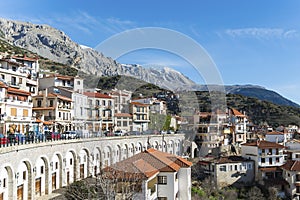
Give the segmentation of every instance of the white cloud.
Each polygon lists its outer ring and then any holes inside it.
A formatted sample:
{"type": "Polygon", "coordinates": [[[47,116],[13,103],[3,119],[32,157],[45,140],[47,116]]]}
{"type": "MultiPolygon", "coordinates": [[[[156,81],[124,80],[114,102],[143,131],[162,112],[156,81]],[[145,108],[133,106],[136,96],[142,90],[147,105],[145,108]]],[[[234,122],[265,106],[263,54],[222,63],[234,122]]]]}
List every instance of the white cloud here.
{"type": "Polygon", "coordinates": [[[228,35],[234,38],[240,37],[244,37],[262,39],[268,39],[277,38],[281,39],[286,38],[291,38],[298,37],[299,34],[298,31],[292,29],[290,30],[286,30],[279,28],[244,28],[240,29],[228,29],[224,32],[228,35]]]}

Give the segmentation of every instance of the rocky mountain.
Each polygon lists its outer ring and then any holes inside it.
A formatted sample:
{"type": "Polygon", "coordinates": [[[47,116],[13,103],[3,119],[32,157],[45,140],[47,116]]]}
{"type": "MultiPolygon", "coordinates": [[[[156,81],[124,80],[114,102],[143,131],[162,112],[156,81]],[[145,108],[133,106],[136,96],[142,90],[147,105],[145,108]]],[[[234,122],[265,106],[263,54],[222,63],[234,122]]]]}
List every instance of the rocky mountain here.
{"type": "Polygon", "coordinates": [[[22,22],[3,19],[0,19],[0,37],[11,44],[27,49],[41,56],[62,64],[68,65],[79,69],[86,73],[93,74],[100,76],[106,76],[123,75],[132,76],[160,86],[165,88],[174,90],[187,87],[189,88],[193,87],[195,83],[179,72],[166,67],[158,69],[154,68],[144,68],[138,65],[123,65],[108,57],[106,57],[101,53],[89,48],[80,45],[74,42],[63,32],[47,25],[39,25],[26,22],[22,22]]]}
{"type": "MultiPolygon", "coordinates": [[[[122,75],[131,76],[170,90],[192,90],[207,91],[207,85],[197,85],[191,80],[179,72],[167,67],[157,68],[152,67],[148,68],[139,65],[131,64],[121,64],[97,51],[93,49],[78,44],[74,42],[63,32],[47,25],[42,25],[25,22],[14,21],[0,18],[0,41],[4,41],[12,45],[26,49],[52,61],[76,68],[88,74],[100,76],[111,76],[122,75]]],[[[283,97],[277,93],[258,86],[247,85],[243,86],[238,85],[236,86],[225,86],[227,93],[235,94],[239,94],[272,102],[277,104],[289,106],[299,107],[299,105],[283,97]]]]}

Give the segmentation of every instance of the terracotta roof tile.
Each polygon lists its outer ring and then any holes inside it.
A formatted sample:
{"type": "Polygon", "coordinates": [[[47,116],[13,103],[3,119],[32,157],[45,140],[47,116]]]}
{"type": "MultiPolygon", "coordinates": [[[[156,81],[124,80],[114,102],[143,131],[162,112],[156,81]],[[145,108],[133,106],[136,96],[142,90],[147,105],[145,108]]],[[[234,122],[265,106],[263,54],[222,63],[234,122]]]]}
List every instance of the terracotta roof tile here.
{"type": "Polygon", "coordinates": [[[132,102],[129,104],[140,106],[149,106],[149,104],[145,104],[138,102],[132,102]]]}
{"type": "Polygon", "coordinates": [[[26,91],[14,88],[9,87],[7,91],[9,92],[7,93],[12,93],[21,95],[30,96],[31,94],[31,93],[26,91]]]}
{"type": "Polygon", "coordinates": [[[232,111],[235,116],[245,117],[246,116],[237,110],[233,108],[231,108],[232,111]]]}
{"type": "Polygon", "coordinates": [[[106,94],[104,94],[96,92],[84,92],[84,96],[85,95],[89,97],[100,98],[105,98],[112,99],[112,97],[106,94]]]}
{"type": "Polygon", "coordinates": [[[284,146],[274,142],[271,142],[263,140],[261,141],[249,143],[245,143],[241,145],[244,146],[255,146],[262,149],[269,148],[285,148],[284,146]]]}
{"type": "Polygon", "coordinates": [[[293,171],[298,171],[299,173],[300,169],[300,161],[296,160],[288,160],[285,164],[280,167],[286,170],[293,171]]]}
{"type": "Polygon", "coordinates": [[[132,117],[132,114],[128,113],[115,113],[115,117],[132,117]]]}
{"type": "Polygon", "coordinates": [[[150,148],[127,159],[114,164],[110,166],[110,170],[122,171],[130,173],[140,173],[142,174],[144,178],[148,178],[159,172],[175,172],[179,170],[181,167],[187,168],[185,167],[189,167],[193,164],[192,163],[178,156],[163,152],[150,148]]]}

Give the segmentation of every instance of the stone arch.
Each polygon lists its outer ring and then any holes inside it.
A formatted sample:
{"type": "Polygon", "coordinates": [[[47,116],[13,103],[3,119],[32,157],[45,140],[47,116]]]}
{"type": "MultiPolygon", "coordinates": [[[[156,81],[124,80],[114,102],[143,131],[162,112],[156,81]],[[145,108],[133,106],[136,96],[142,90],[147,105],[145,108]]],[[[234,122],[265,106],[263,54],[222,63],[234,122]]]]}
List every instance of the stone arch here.
{"type": "Polygon", "coordinates": [[[124,144],[124,149],[123,160],[128,158],[129,156],[129,148],[127,143],[124,144]]]}
{"type": "Polygon", "coordinates": [[[90,168],[91,163],[90,162],[91,157],[88,149],[86,148],[82,148],[79,152],[77,158],[78,158],[79,172],[79,178],[82,179],[87,178],[85,177],[89,176],[90,168]]]}
{"type": "Polygon", "coordinates": [[[55,152],[52,157],[50,164],[50,170],[51,184],[51,189],[52,191],[59,188],[63,187],[63,157],[61,153],[59,152],[55,152]]]}
{"type": "Polygon", "coordinates": [[[35,175],[33,173],[33,166],[31,162],[29,160],[25,159],[23,160],[21,160],[16,171],[15,175],[17,190],[17,198],[21,198],[26,199],[33,200],[35,196],[34,190],[31,188],[35,188],[33,184],[33,180],[35,175]]]}
{"type": "Polygon", "coordinates": [[[164,152],[168,152],[167,142],[164,140],[162,142],[162,151],[164,152]]]}
{"type": "Polygon", "coordinates": [[[133,143],[131,143],[131,149],[130,153],[131,151],[131,156],[135,155],[136,149],[135,144],[133,143]]]}
{"type": "Polygon", "coordinates": [[[152,145],[154,149],[159,150],[159,146],[158,141],[154,141],[152,145]]]}
{"type": "Polygon", "coordinates": [[[14,175],[12,166],[9,164],[4,164],[0,169],[0,180],[2,181],[1,184],[0,190],[0,194],[2,194],[2,198],[5,199],[13,199],[14,195],[13,193],[14,191],[14,186],[15,184],[14,179],[14,175]],[[4,186],[5,184],[5,188],[4,186]]]}
{"type": "Polygon", "coordinates": [[[35,196],[41,196],[47,194],[51,193],[50,192],[49,183],[50,185],[49,175],[50,171],[49,170],[49,164],[50,166],[49,160],[46,156],[42,155],[43,156],[38,157],[36,161],[33,169],[34,173],[34,180],[35,192],[35,196]]]}
{"type": "Polygon", "coordinates": [[[105,146],[107,147],[104,147],[103,151],[104,167],[111,165],[113,162],[113,154],[112,154],[113,152],[111,147],[109,146],[105,146]]]}
{"type": "Polygon", "coordinates": [[[121,147],[118,143],[116,146],[116,157],[115,155],[116,159],[115,162],[118,162],[122,160],[122,158],[123,152],[121,147]]]}
{"type": "Polygon", "coordinates": [[[182,154],[181,145],[182,144],[180,140],[179,139],[175,141],[175,149],[176,155],[181,155],[182,154]]]}
{"type": "Polygon", "coordinates": [[[64,181],[63,185],[68,185],[72,183],[77,180],[77,170],[76,172],[77,166],[77,157],[75,151],[72,149],[67,151],[63,160],[64,165],[63,170],[65,178],[65,183],[64,181]]]}
{"type": "Polygon", "coordinates": [[[174,148],[175,149],[174,145],[174,141],[173,140],[169,140],[168,145],[168,150],[169,152],[167,153],[174,154],[175,154],[174,148]]]}
{"type": "Polygon", "coordinates": [[[98,172],[100,172],[100,171],[103,167],[103,157],[102,152],[100,148],[100,147],[95,148],[99,151],[98,152],[99,157],[97,159],[99,164],[99,168],[98,172]]]}
{"type": "Polygon", "coordinates": [[[143,144],[140,142],[138,142],[138,145],[136,147],[137,152],[135,153],[139,153],[143,151],[143,144]]]}

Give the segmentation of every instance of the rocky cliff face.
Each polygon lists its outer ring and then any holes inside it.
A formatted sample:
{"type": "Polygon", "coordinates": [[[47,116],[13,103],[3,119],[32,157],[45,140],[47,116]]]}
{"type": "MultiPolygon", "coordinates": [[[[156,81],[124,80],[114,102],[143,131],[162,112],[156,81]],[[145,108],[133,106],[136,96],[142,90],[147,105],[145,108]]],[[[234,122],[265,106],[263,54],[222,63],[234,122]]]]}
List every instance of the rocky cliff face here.
{"type": "Polygon", "coordinates": [[[167,67],[159,69],[151,68],[143,68],[142,66],[134,65],[121,65],[114,60],[105,56],[101,53],[89,48],[85,48],[74,42],[63,32],[47,25],[40,25],[24,22],[13,21],[4,19],[0,19],[0,28],[1,32],[0,36],[11,44],[27,49],[39,55],[54,61],[60,63],[76,67],[87,73],[94,74],[100,76],[127,75],[132,76],[168,89],[173,90],[183,88],[189,88],[194,87],[195,83],[180,73],[167,67]]]}

